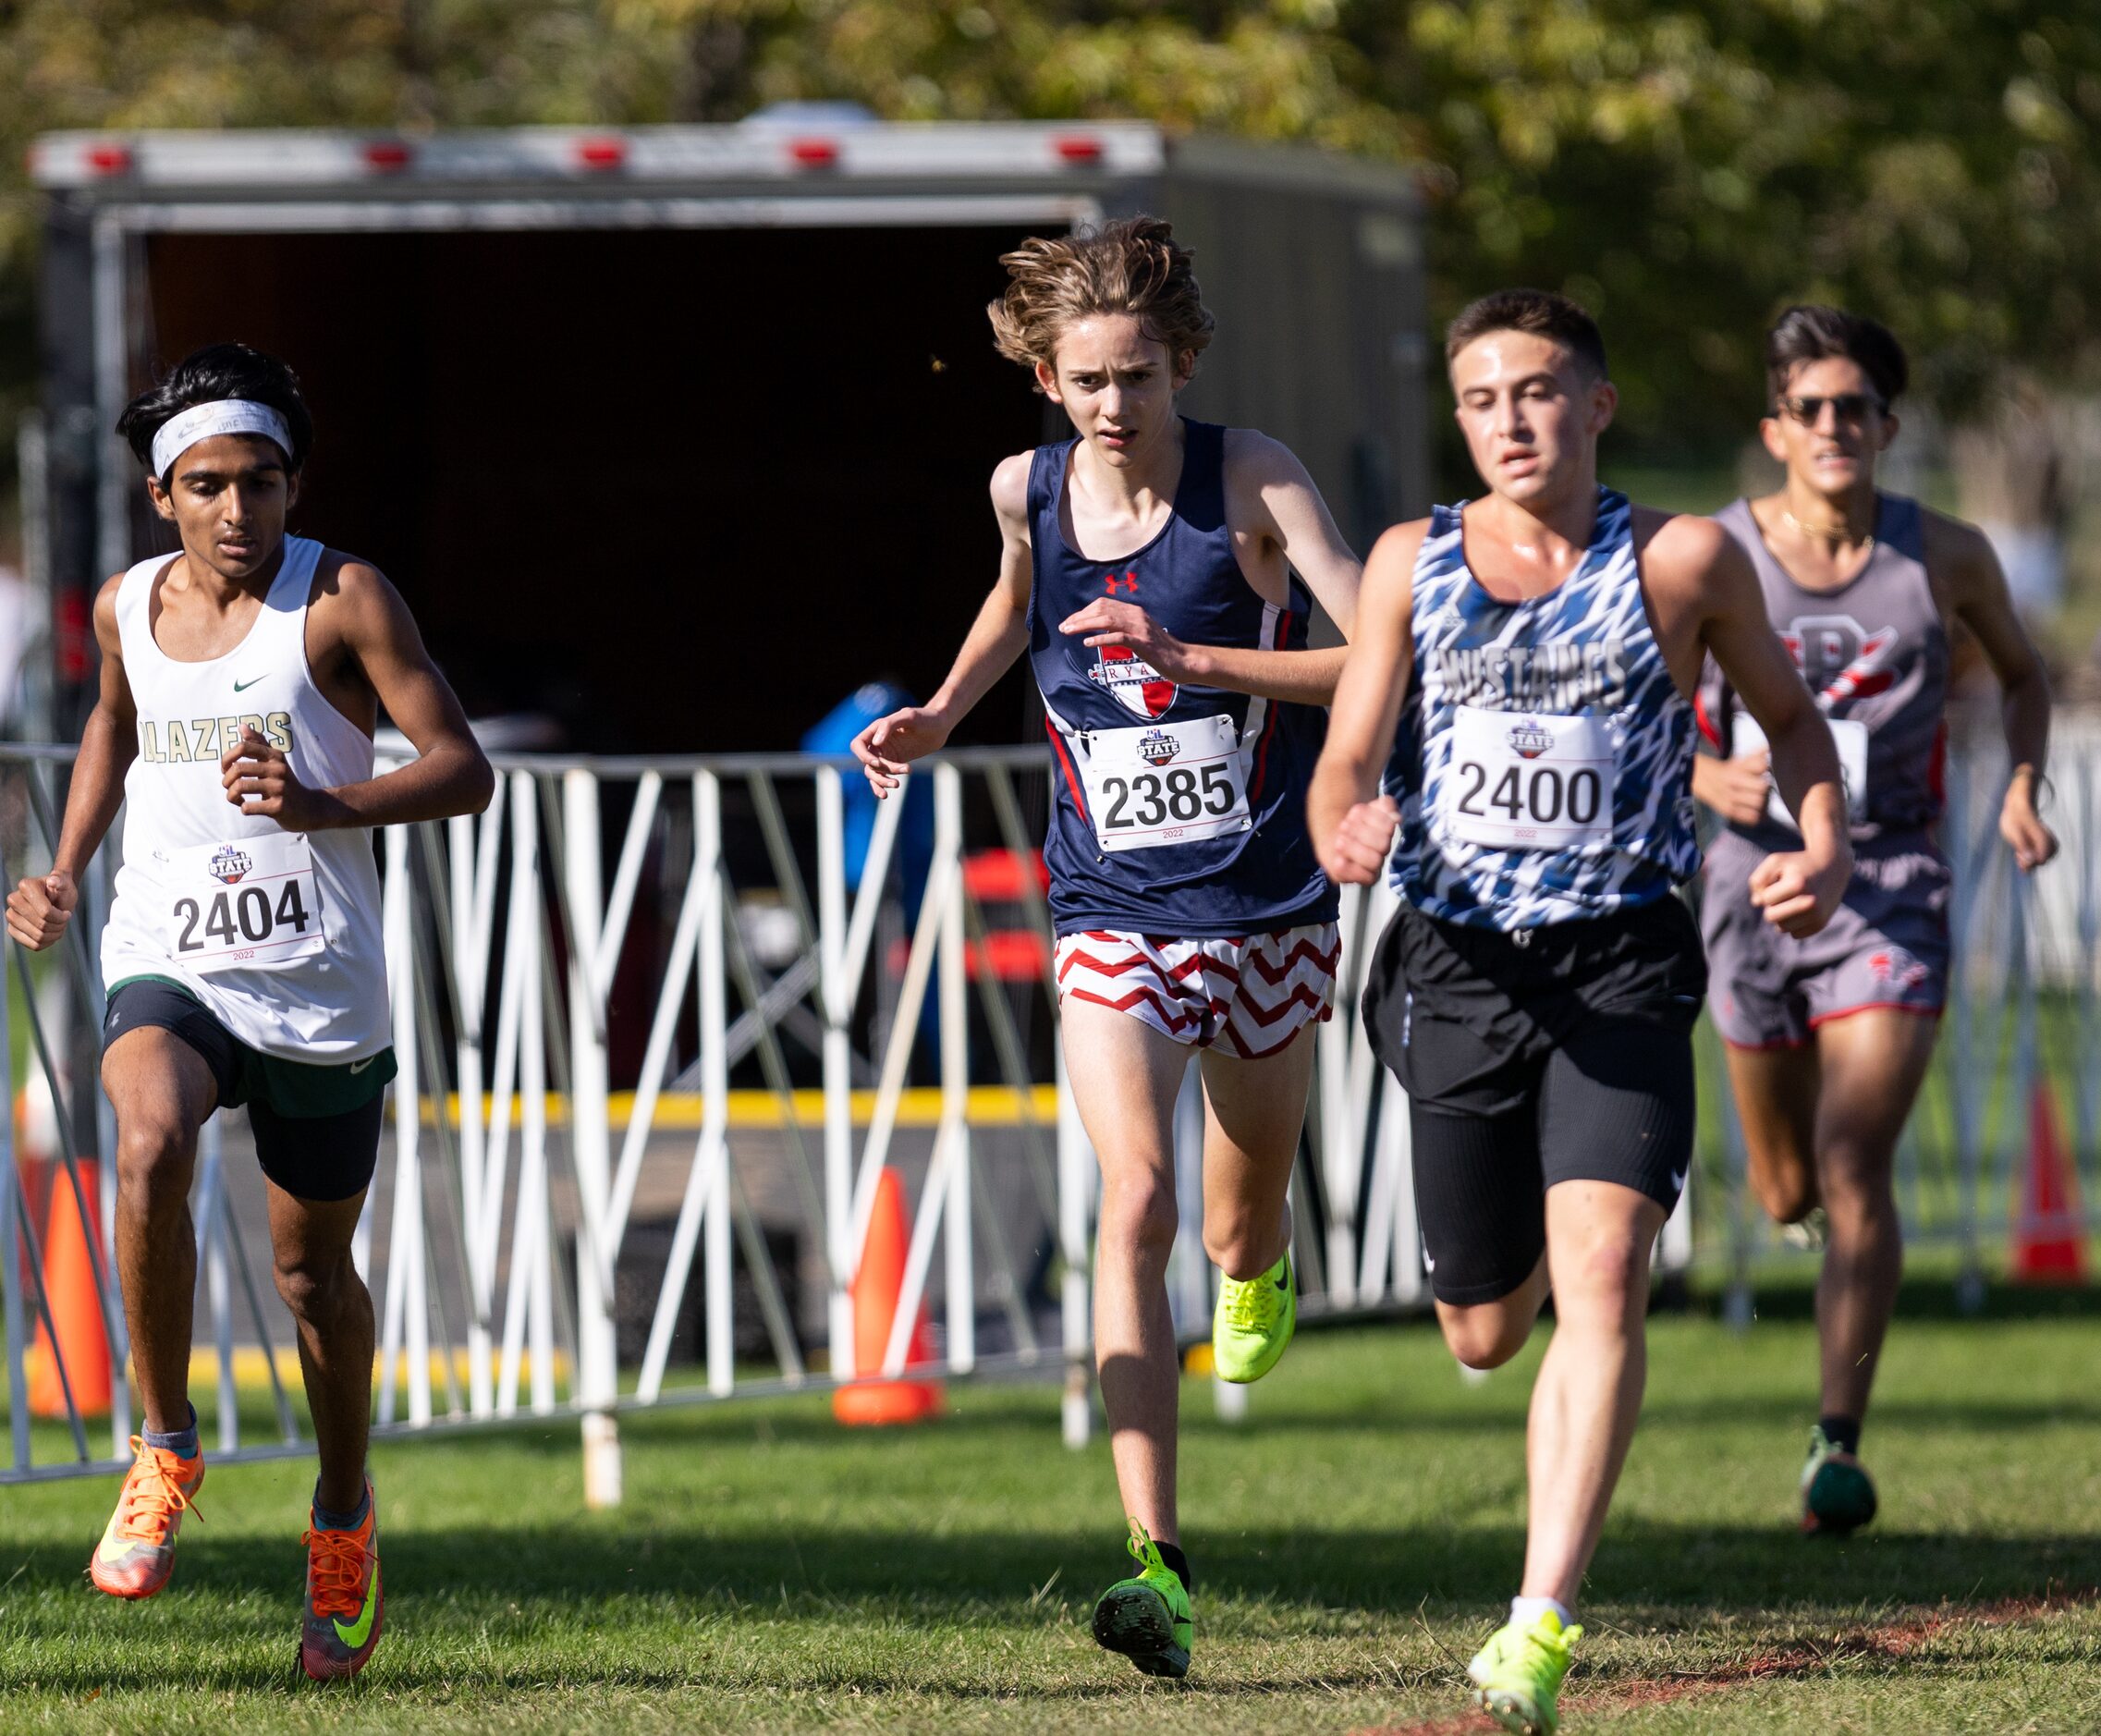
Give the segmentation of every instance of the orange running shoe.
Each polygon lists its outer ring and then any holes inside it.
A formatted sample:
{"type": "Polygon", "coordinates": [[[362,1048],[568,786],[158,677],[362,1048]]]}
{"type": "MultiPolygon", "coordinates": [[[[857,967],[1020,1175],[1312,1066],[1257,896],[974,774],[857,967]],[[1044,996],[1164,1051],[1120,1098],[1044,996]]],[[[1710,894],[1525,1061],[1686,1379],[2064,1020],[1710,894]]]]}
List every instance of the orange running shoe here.
{"type": "Polygon", "coordinates": [[[130,1437],[136,1460],[122,1486],[116,1510],[88,1567],[92,1584],[108,1595],[129,1599],[150,1598],[165,1585],[172,1572],[177,1534],[183,1512],[193,1510],[193,1499],[205,1475],[202,1454],[187,1459],[169,1449],[148,1447],[140,1436],[130,1437]]]}
{"type": "Polygon", "coordinates": [[[311,1680],[325,1681],[352,1677],[364,1666],[380,1637],[384,1604],[377,1544],[376,1500],[368,1478],[366,1517],[355,1530],[325,1530],[311,1523],[302,1539],[309,1550],[305,1614],[299,1655],[301,1666],[311,1680]]]}

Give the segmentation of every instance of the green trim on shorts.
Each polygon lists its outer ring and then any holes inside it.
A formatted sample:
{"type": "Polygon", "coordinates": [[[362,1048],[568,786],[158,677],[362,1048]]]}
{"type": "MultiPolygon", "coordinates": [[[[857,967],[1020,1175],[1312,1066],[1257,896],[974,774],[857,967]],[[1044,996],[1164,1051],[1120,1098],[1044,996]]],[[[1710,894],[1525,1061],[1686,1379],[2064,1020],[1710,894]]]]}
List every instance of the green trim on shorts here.
{"type": "Polygon", "coordinates": [[[291,1119],[311,1119],[339,1115],[363,1107],[397,1076],[397,1061],[391,1045],[373,1057],[349,1064],[316,1065],[294,1062],[250,1049],[245,1060],[242,1101],[264,1101],[280,1115],[291,1119]]]}
{"type": "MultiPolygon", "coordinates": [[[[261,1101],[285,1118],[308,1119],[340,1115],[361,1108],[396,1078],[398,1069],[395,1050],[391,1045],[366,1058],[348,1064],[312,1064],[297,1062],[263,1053],[234,1037],[241,1055],[240,1081],[222,1107],[261,1101]]],[[[202,1003],[187,984],[167,976],[149,972],[128,976],[109,986],[108,996],[133,984],[151,983],[173,989],[202,1007],[202,1003]]]]}
{"type": "Polygon", "coordinates": [[[105,1003],[123,988],[137,984],[152,983],[171,989],[202,1005],[195,994],[187,984],[174,978],[156,973],[145,972],[128,976],[109,984],[105,991],[105,1003]]]}

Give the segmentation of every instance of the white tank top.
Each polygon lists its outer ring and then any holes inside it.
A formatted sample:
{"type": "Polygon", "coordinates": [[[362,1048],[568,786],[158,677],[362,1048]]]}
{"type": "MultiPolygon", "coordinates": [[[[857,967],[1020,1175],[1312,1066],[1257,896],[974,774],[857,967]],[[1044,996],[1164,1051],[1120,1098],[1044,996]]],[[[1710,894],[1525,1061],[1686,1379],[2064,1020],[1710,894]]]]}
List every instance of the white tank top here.
{"type": "Polygon", "coordinates": [[[219,756],[247,725],[287,752],[294,776],[312,789],[360,782],[373,776],[374,743],[316,688],[306,659],[305,619],[322,544],[287,536],[281,568],[248,635],[231,653],[205,662],[176,662],[160,650],[151,628],[155,584],[173,561],[163,555],[132,567],[122,579],[116,602],[121,650],[137,714],[138,752],[127,774],[122,862],[101,951],[104,984],[153,975],[179,982],[245,1045],[284,1059],[316,1065],[352,1064],[382,1051],[391,1041],[378,872],[369,829],[287,833],[268,816],[244,815],[226,799],[219,756]]]}

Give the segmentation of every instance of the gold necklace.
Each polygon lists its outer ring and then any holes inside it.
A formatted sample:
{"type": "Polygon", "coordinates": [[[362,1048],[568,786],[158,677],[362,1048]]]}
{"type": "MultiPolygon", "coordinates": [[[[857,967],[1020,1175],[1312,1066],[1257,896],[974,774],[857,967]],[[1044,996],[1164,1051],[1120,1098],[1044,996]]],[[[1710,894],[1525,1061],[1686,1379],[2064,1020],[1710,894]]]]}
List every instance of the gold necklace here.
{"type": "MultiPolygon", "coordinates": [[[[1838,531],[1813,529],[1802,523],[1783,505],[1779,509],[1780,516],[1785,522],[1799,534],[1807,539],[1835,543],[1843,538],[1850,527],[1842,527],[1838,531]]],[[[1859,544],[1863,553],[1872,549],[1876,540],[1872,531],[1863,535],[1859,544]]]]}

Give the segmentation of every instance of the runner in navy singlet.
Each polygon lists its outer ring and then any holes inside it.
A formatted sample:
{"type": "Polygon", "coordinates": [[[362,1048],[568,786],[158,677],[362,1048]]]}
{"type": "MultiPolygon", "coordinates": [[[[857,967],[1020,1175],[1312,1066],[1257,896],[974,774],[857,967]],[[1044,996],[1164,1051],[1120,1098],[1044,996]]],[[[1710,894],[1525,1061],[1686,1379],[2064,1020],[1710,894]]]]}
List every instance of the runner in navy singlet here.
{"type": "Polygon", "coordinates": [[[1875,322],[1824,306],[1790,308],[1766,339],[1771,410],[1760,426],[1766,448],[1788,471],[1780,493],[1734,503],[1716,517],[1756,565],[1771,620],[1832,724],[1847,770],[1856,872],[1832,923],[1811,940],[1777,934],[1758,920],[1745,890],[1750,865],[1769,850],[1790,848],[1791,827],[1771,810],[1765,752],[1717,670],[1703,687],[1703,727],[1711,751],[1695,764],[1693,791],[1728,824],[1708,852],[1703,921],[1715,983],[1714,1006],[1745,1135],[1752,1183],[1772,1217],[1794,1225],[1822,1206],[1826,1239],[1816,1306],[1822,1347],[1820,1417],[1800,1482],[1804,1532],[1848,1533],[1874,1517],[1876,1492],[1857,1457],[1861,1427],[1902,1269],[1901,1236],[1893,1185],[1894,1151],[1930,1061],[1948,982],[1949,872],[1936,837],[1952,620],[1969,629],[2000,682],[2010,772],[1998,827],[2025,872],[2049,860],[2058,845],[2035,809],[2051,715],[2046,673],[2015,608],[1991,546],[1981,532],[1875,487],[1875,461],[1899,432],[1891,406],[1907,383],[1907,361],[1895,336],[1875,322]]]}
{"type": "Polygon", "coordinates": [[[1043,694],[1055,764],[1048,841],[1062,1040],[1077,1106],[1102,1166],[1094,1337],[1114,1458],[1141,1571],[1105,1593],[1094,1616],[1095,1637],[1151,1674],[1182,1676],[1190,1661],[1189,1565],[1179,1545],[1174,1474],[1179,1365],[1165,1277],[1177,1229],[1173,1109],[1193,1047],[1205,1093],[1204,1243],[1222,1274],[1213,1339],[1220,1374],[1250,1381],[1272,1367],[1290,1338],[1296,1309],[1286,1195],[1310,1083],[1313,1045],[1294,1036],[1330,1013],[1337,960],[1336,899],[1304,832],[1303,800],[1343,650],[1306,648],[1311,596],[1349,633],[1361,570],[1299,460],[1263,434],[1184,421],[1175,403],[1212,331],[1189,262],[1163,221],[1140,216],[1076,237],[1032,240],[1004,259],[1012,282],[990,312],[999,345],[1071,419],[1075,438],[1003,461],[991,487],[1004,544],[1001,574],[943,686],[929,703],[877,720],[853,744],[879,797],[895,789],[910,761],[940,749],[955,725],[1025,650],[1043,694]]]}
{"type": "Polygon", "coordinates": [[[1776,776],[1802,836],[1761,862],[1750,879],[1763,921],[1795,934],[1814,933],[1836,907],[1851,864],[1831,733],[1771,633],[1750,560],[1713,521],[1642,509],[1596,482],[1596,446],[1617,404],[1595,323],[1564,297],[1513,289],[1465,309],[1446,336],[1458,419],[1487,495],[1385,533],[1368,561],[1358,621],[1309,801],[1310,830],[1333,876],[1364,885],[1388,871],[1404,901],[1372,961],[1363,1011],[1376,1048],[1409,1094],[1418,1215],[1438,1317],[1454,1355],[1474,1368],[1505,1363],[1523,1345],[1551,1287],[1557,1325],[1535,1382],[1528,1435],[1528,1534],[1521,1596],[1470,1670],[1480,1704],[1509,1730],[1549,1732],[1576,1629],[1570,1618],[1640,1411],[1650,1252],[1683,1184],[1694,1132],[1692,1032],[1705,980],[1697,934],[1674,888],[1698,867],[1690,783],[1695,730],[1692,700],[1704,654],[1716,655],[1772,740],[1776,776]]]}

